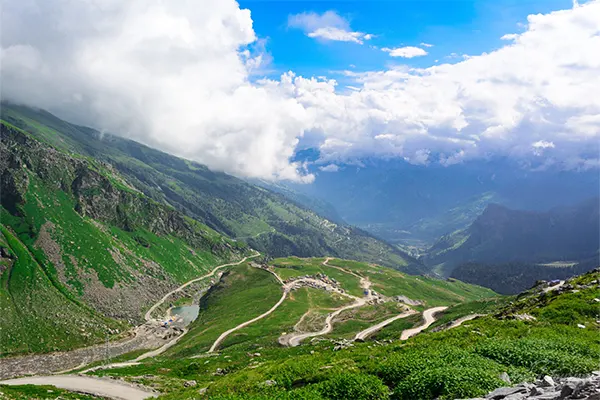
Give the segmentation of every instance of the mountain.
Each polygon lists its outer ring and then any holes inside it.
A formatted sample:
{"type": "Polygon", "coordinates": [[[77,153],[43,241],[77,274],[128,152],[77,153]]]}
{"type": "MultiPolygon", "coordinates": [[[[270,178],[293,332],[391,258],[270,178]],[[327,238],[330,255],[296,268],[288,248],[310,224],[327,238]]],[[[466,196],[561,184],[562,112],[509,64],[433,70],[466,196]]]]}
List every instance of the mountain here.
{"type": "Polygon", "coordinates": [[[545,211],[561,205],[572,205],[598,194],[600,179],[597,169],[580,170],[558,165],[548,166],[518,163],[510,159],[492,156],[483,160],[472,160],[452,165],[445,166],[436,161],[436,155],[430,155],[430,165],[414,165],[399,158],[381,159],[364,158],[351,164],[338,163],[334,172],[322,171],[316,162],[319,158],[318,152],[306,150],[298,155],[300,161],[307,161],[316,178],[312,185],[292,185],[295,190],[313,197],[322,199],[333,205],[343,219],[393,243],[430,245],[441,236],[449,232],[468,227],[483,211],[488,204],[495,203],[511,208],[535,211],[545,211]]]}
{"type": "Polygon", "coordinates": [[[459,265],[451,273],[451,277],[461,281],[483,286],[491,289],[498,293],[507,295],[516,294],[530,288],[538,281],[547,281],[564,280],[588,271],[600,265],[598,257],[571,263],[530,263],[516,262],[500,264],[486,264],[471,262],[459,265]]]}
{"type": "MultiPolygon", "coordinates": [[[[159,203],[166,203],[190,217],[231,238],[245,241],[253,248],[275,257],[293,255],[304,257],[327,255],[369,261],[415,273],[423,272],[423,268],[415,259],[398,249],[362,230],[345,223],[330,209],[326,211],[332,220],[299,204],[311,202],[304,196],[297,197],[295,201],[281,194],[220,172],[215,172],[200,164],[175,157],[127,139],[68,123],[44,111],[5,103],[2,108],[2,119],[61,151],[107,164],[121,175],[133,188],[159,203]]],[[[327,209],[327,205],[316,208],[322,210],[327,209]]]]}
{"type": "Polygon", "coordinates": [[[513,210],[497,204],[489,204],[484,212],[468,228],[443,237],[429,249],[423,260],[430,266],[448,275],[456,265],[467,262],[491,264],[514,262],[529,263],[577,262],[582,260],[598,258],[600,238],[600,228],[599,199],[595,197],[573,206],[555,208],[545,212],[513,210]]]}
{"type": "Polygon", "coordinates": [[[0,219],[0,329],[1,355],[62,350],[88,345],[105,340],[108,331],[114,339],[130,325],[140,322],[147,307],[169,291],[190,279],[201,275],[214,265],[241,258],[251,253],[246,244],[229,239],[167,205],[152,200],[131,186],[111,165],[77,155],[65,153],[39,141],[23,130],[3,121],[0,127],[0,188],[1,196],[0,219]]]}

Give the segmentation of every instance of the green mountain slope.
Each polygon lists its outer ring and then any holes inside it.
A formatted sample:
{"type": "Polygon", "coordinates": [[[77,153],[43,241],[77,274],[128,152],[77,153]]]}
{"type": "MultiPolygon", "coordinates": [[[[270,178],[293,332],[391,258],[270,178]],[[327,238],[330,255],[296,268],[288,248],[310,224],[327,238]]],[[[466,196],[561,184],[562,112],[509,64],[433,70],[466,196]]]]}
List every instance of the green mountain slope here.
{"type": "Polygon", "coordinates": [[[157,203],[128,185],[119,174],[108,166],[83,157],[68,155],[38,141],[20,129],[2,121],[0,132],[1,227],[3,239],[0,243],[0,293],[2,316],[0,327],[1,354],[67,349],[96,342],[104,338],[107,329],[121,328],[140,320],[147,307],[171,289],[224,261],[239,259],[249,251],[245,244],[226,239],[211,229],[185,216],[167,205],[157,203]]]}
{"type": "Polygon", "coordinates": [[[191,217],[230,237],[243,240],[256,249],[276,257],[294,255],[303,257],[328,255],[374,262],[416,273],[423,272],[422,266],[407,254],[357,228],[329,220],[278,193],[256,186],[226,174],[212,171],[202,165],[175,157],[135,142],[65,122],[46,112],[23,107],[5,104],[2,109],[2,119],[30,133],[36,137],[62,150],[108,163],[123,175],[132,186],[154,200],[167,203],[191,217]]]}
{"type": "MultiPolygon", "coordinates": [[[[419,302],[417,309],[443,305],[449,305],[498,296],[489,289],[454,280],[450,281],[404,274],[396,270],[371,264],[348,260],[330,259],[325,266],[323,257],[303,259],[291,257],[272,260],[272,272],[284,280],[321,274],[333,279],[351,296],[363,297],[363,290],[360,286],[360,276],[371,281],[371,289],[384,296],[385,302],[367,306],[367,315],[358,316],[342,314],[329,337],[338,338],[357,333],[361,324],[355,320],[360,318],[365,328],[381,320],[402,312],[402,306],[393,296],[403,296],[419,302]]],[[[281,285],[273,275],[263,269],[253,268],[248,265],[239,265],[226,274],[199,302],[200,312],[198,317],[189,327],[189,333],[165,354],[170,357],[181,357],[198,355],[206,352],[221,333],[269,310],[282,296],[281,285]]],[[[232,346],[250,351],[258,346],[265,348],[281,347],[278,340],[283,332],[291,332],[304,313],[311,311],[323,315],[343,305],[351,304],[353,300],[324,290],[306,286],[293,291],[271,315],[231,335],[223,342],[222,349],[232,346]]],[[[322,328],[322,321],[313,323],[317,331],[322,328]]],[[[315,315],[316,320],[323,319],[315,315]]]]}
{"type": "MultiPolygon", "coordinates": [[[[489,314],[451,329],[438,324],[433,332],[425,332],[405,341],[398,341],[398,332],[387,337],[392,341],[369,340],[340,348],[335,341],[323,340],[305,343],[298,347],[286,348],[268,346],[263,339],[290,327],[290,322],[282,323],[274,313],[250,329],[240,330],[218,354],[199,358],[181,357],[154,359],[135,366],[99,371],[94,374],[113,376],[155,387],[162,391],[164,399],[199,398],[199,387],[210,399],[396,399],[401,400],[426,399],[447,399],[479,397],[498,387],[507,385],[500,377],[507,375],[513,383],[532,381],[545,375],[558,376],[578,376],[588,374],[597,369],[600,352],[597,317],[600,270],[594,270],[551,290],[545,286],[538,286],[516,297],[458,305],[449,309],[440,321],[444,323],[474,312],[489,314]],[[195,380],[195,386],[185,385],[188,380],[195,380]],[[264,330],[262,334],[256,331],[260,325],[264,330]]],[[[243,286],[245,270],[241,267],[231,272],[241,276],[226,279],[227,283],[212,293],[208,303],[235,316],[238,305],[231,303],[233,309],[224,305],[231,301],[228,290],[253,296],[251,288],[243,286]]],[[[270,285],[269,273],[256,269],[247,279],[262,285],[270,285]]],[[[288,315],[296,317],[305,311],[293,299],[293,307],[285,310],[288,315]]],[[[306,294],[297,291],[293,296],[306,301],[306,294]]],[[[304,260],[304,265],[312,264],[310,260],[304,260]]]]}

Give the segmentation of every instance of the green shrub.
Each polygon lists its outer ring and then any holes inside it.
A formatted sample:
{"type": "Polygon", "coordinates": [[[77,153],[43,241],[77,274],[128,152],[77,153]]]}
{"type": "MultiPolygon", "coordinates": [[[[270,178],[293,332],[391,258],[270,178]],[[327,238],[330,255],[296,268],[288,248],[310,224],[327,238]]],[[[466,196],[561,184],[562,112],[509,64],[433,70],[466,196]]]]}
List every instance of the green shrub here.
{"type": "Polygon", "coordinates": [[[597,359],[576,352],[571,353],[557,347],[555,342],[538,339],[531,340],[525,339],[521,340],[490,340],[480,345],[476,348],[476,352],[481,355],[503,364],[526,368],[539,375],[582,375],[590,372],[597,368],[597,359]]]}
{"type": "Polygon", "coordinates": [[[399,383],[394,391],[393,398],[401,400],[414,400],[439,398],[444,399],[467,398],[480,396],[504,384],[498,377],[496,373],[483,368],[446,366],[418,371],[410,375],[399,383]]]}
{"type": "Polygon", "coordinates": [[[337,400],[344,400],[348,399],[359,400],[364,400],[389,399],[389,389],[385,386],[381,380],[374,376],[370,375],[351,373],[343,373],[332,376],[329,380],[322,383],[320,387],[321,394],[328,399],[337,400]]]}

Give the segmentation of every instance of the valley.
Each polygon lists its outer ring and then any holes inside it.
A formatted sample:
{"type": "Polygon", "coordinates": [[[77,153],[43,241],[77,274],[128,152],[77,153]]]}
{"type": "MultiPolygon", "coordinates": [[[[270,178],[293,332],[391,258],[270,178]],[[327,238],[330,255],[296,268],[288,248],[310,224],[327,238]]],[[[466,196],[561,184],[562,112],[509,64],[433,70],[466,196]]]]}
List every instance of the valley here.
{"type": "MultiPolygon", "coordinates": [[[[350,291],[357,281],[369,290],[371,277],[386,270],[376,266],[329,258],[325,259],[281,259],[268,266],[250,261],[230,266],[215,287],[207,292],[204,304],[213,304],[206,311],[224,310],[218,303],[233,304],[229,291],[240,293],[237,299],[249,296],[263,298],[263,294],[245,286],[249,279],[279,287],[279,301],[269,302],[239,318],[245,322],[238,324],[221,311],[218,333],[199,343],[207,343],[189,353],[189,346],[176,339],[168,349],[126,361],[83,370],[89,376],[123,378],[135,388],[141,383],[144,396],[158,396],[149,387],[162,393],[161,398],[187,398],[203,392],[219,399],[219,393],[251,393],[277,397],[298,392],[328,393],[320,385],[334,384],[335,379],[341,379],[348,391],[356,379],[361,379],[363,390],[379,390],[383,399],[386,388],[379,383],[395,382],[396,393],[403,393],[400,398],[432,398],[437,393],[455,396],[459,393],[474,395],[501,385],[502,381],[493,376],[505,368],[512,379],[543,373],[580,373],[591,370],[600,351],[597,343],[590,347],[590,340],[595,334],[593,297],[599,290],[600,271],[596,270],[586,275],[556,285],[537,287],[509,302],[493,298],[483,298],[484,290],[473,288],[470,298],[465,298],[465,287],[448,288],[456,293],[455,306],[426,307],[435,303],[435,294],[423,301],[425,307],[402,305],[395,318],[403,319],[414,316],[411,328],[404,324],[392,329],[396,340],[380,340],[378,330],[385,329],[389,318],[370,321],[371,327],[356,334],[358,342],[336,338],[336,330],[341,320],[332,315],[349,307],[365,307],[376,298],[378,292],[365,294],[362,305],[339,303],[331,309],[331,300],[350,291]],[[473,386],[453,386],[448,384],[417,389],[407,379],[423,379],[417,376],[396,380],[397,368],[414,368],[425,350],[434,361],[433,368],[440,362],[447,363],[443,372],[435,369],[428,371],[446,382],[450,374],[478,374],[473,386]],[[331,317],[320,331],[307,332],[307,337],[295,336],[299,339],[323,338],[294,342],[294,336],[281,347],[277,333],[285,326],[296,326],[316,303],[291,305],[300,301],[299,296],[312,290],[325,296],[318,295],[331,317]],[[304,277],[316,267],[343,273],[351,284],[345,285],[322,273],[314,278],[304,277]],[[295,279],[285,283],[275,272],[295,269],[295,279]],[[437,319],[451,321],[429,333],[422,333],[437,319]],[[563,333],[549,331],[544,320],[563,325],[563,333]],[[320,384],[312,383],[295,388],[294,382],[313,379],[315,373],[320,384]],[[366,353],[380,358],[383,364],[377,365],[362,358],[366,353]],[[548,361],[538,366],[534,360],[541,355],[548,361]],[[410,346],[399,352],[399,341],[406,341],[410,346]],[[529,332],[515,335],[508,333],[518,328],[529,332]],[[471,310],[487,308],[485,314],[473,314],[471,310]],[[570,341],[568,352],[556,351],[570,341]],[[455,308],[449,320],[442,314],[455,308]],[[332,365],[323,376],[322,367],[332,365]],[[302,362],[317,363],[310,368],[302,362]],[[573,323],[584,327],[568,328],[573,323]],[[228,325],[236,325],[231,329],[222,331],[228,325]],[[571,305],[580,307],[576,313],[571,305]],[[462,358],[470,351],[469,359],[462,358]],[[277,382],[269,385],[261,382],[277,382]]],[[[16,385],[26,383],[54,384],[75,390],[79,381],[91,378],[74,375],[59,375],[54,377],[25,379],[7,382],[16,385]],[[70,378],[70,385],[59,380],[70,378]]],[[[184,339],[208,333],[207,329],[197,330],[198,320],[192,322],[184,339]]],[[[110,394],[110,388],[123,383],[100,379],[94,382],[110,394]]],[[[126,399],[142,398],[133,394],[126,399]]]]}
{"type": "MultiPolygon", "coordinates": [[[[396,246],[345,223],[327,204],[283,190],[270,191],[267,183],[259,186],[121,138],[67,123],[43,111],[17,106],[2,108],[0,180],[2,192],[0,235],[0,395],[10,399],[25,398],[36,390],[23,384],[45,385],[112,398],[132,398],[303,399],[424,399],[478,396],[505,383],[499,376],[506,372],[515,382],[533,379],[541,374],[590,374],[599,350],[595,339],[598,283],[594,226],[597,207],[595,200],[545,213],[513,210],[488,204],[468,227],[445,236],[427,250],[417,246],[396,246]],[[542,270],[547,273],[549,282],[535,282],[542,270]],[[526,276],[523,265],[518,259],[533,263],[526,276]],[[510,262],[501,268],[490,268],[491,262],[510,262]],[[576,238],[582,229],[589,233],[584,241],[576,238]],[[310,203],[330,218],[305,207],[310,203]]],[[[457,209],[454,217],[437,219],[446,226],[467,221],[457,209]]]]}

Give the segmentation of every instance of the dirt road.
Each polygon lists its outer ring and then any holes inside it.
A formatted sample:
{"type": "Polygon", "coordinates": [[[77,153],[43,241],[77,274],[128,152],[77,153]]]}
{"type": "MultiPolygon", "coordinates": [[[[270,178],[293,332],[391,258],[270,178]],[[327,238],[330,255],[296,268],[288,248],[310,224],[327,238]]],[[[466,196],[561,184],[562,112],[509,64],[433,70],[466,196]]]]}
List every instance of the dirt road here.
{"type": "Polygon", "coordinates": [[[165,302],[169,297],[178,292],[179,292],[191,284],[196,282],[207,278],[212,276],[220,269],[225,267],[239,265],[251,258],[259,256],[260,254],[259,252],[255,252],[255,254],[250,256],[245,257],[241,260],[237,262],[220,265],[216,267],[209,273],[203,276],[190,280],[174,290],[168,293],[160,300],[156,303],[146,312],[145,317],[145,321],[149,321],[153,318],[151,316],[155,309],[165,302]]]}
{"type": "Polygon", "coordinates": [[[364,340],[371,335],[384,327],[397,320],[403,318],[413,315],[417,313],[417,311],[410,309],[412,310],[407,311],[395,316],[385,320],[362,331],[356,334],[354,340],[358,340],[360,341],[364,340]]]}
{"type": "Polygon", "coordinates": [[[280,337],[279,342],[283,345],[293,347],[297,346],[305,339],[312,337],[321,336],[330,333],[333,329],[333,319],[338,316],[342,312],[351,309],[363,306],[373,299],[373,296],[370,289],[371,283],[368,279],[346,270],[340,267],[329,265],[328,262],[333,258],[327,257],[323,263],[323,265],[337,269],[343,272],[354,276],[360,279],[360,286],[367,292],[366,296],[361,298],[336,290],[336,292],[342,295],[353,299],[354,303],[340,308],[326,316],[325,325],[323,329],[316,332],[296,333],[280,337]]]}
{"type": "Polygon", "coordinates": [[[266,312],[233,328],[221,334],[213,344],[208,352],[210,353],[214,352],[225,338],[232,333],[245,327],[267,316],[276,310],[280,306],[287,296],[290,290],[285,290],[282,296],[276,304],[270,309],[266,312]]]}
{"type": "Polygon", "coordinates": [[[62,375],[60,376],[37,376],[0,381],[0,384],[11,385],[52,385],[67,390],[121,400],[140,400],[149,398],[158,397],[158,393],[153,392],[136,387],[123,382],[84,376],[70,375],[62,375]]]}
{"type": "Polygon", "coordinates": [[[423,312],[423,317],[424,323],[418,327],[405,330],[402,332],[400,340],[406,340],[411,337],[419,333],[429,327],[436,320],[434,316],[437,313],[445,310],[449,307],[443,306],[438,307],[434,307],[428,309],[423,312]]]}
{"type": "Polygon", "coordinates": [[[300,333],[291,335],[287,339],[283,341],[283,344],[292,347],[298,346],[303,340],[312,337],[320,336],[325,335],[329,333],[333,330],[333,326],[332,322],[334,318],[344,311],[354,308],[360,307],[366,304],[371,298],[356,298],[356,301],[352,304],[338,309],[326,317],[324,329],[316,332],[300,333]]]}
{"type": "Polygon", "coordinates": [[[279,283],[283,284],[283,292],[282,296],[274,306],[266,312],[233,328],[222,333],[213,344],[209,350],[208,353],[214,352],[227,336],[234,332],[243,328],[273,313],[283,302],[291,290],[299,287],[306,283],[310,283],[314,285],[319,285],[326,289],[340,293],[341,293],[331,286],[313,278],[304,278],[289,282],[286,285],[279,276],[274,272],[267,269],[268,272],[275,276],[279,283]]]}
{"type": "Polygon", "coordinates": [[[561,287],[565,284],[565,282],[564,280],[560,280],[559,283],[553,286],[548,287],[544,289],[544,292],[547,293],[551,291],[553,291],[561,287]]]}
{"type": "Polygon", "coordinates": [[[450,324],[446,329],[450,329],[455,328],[461,325],[465,322],[472,320],[479,317],[485,316],[485,314],[472,314],[457,319],[450,324]]]}

